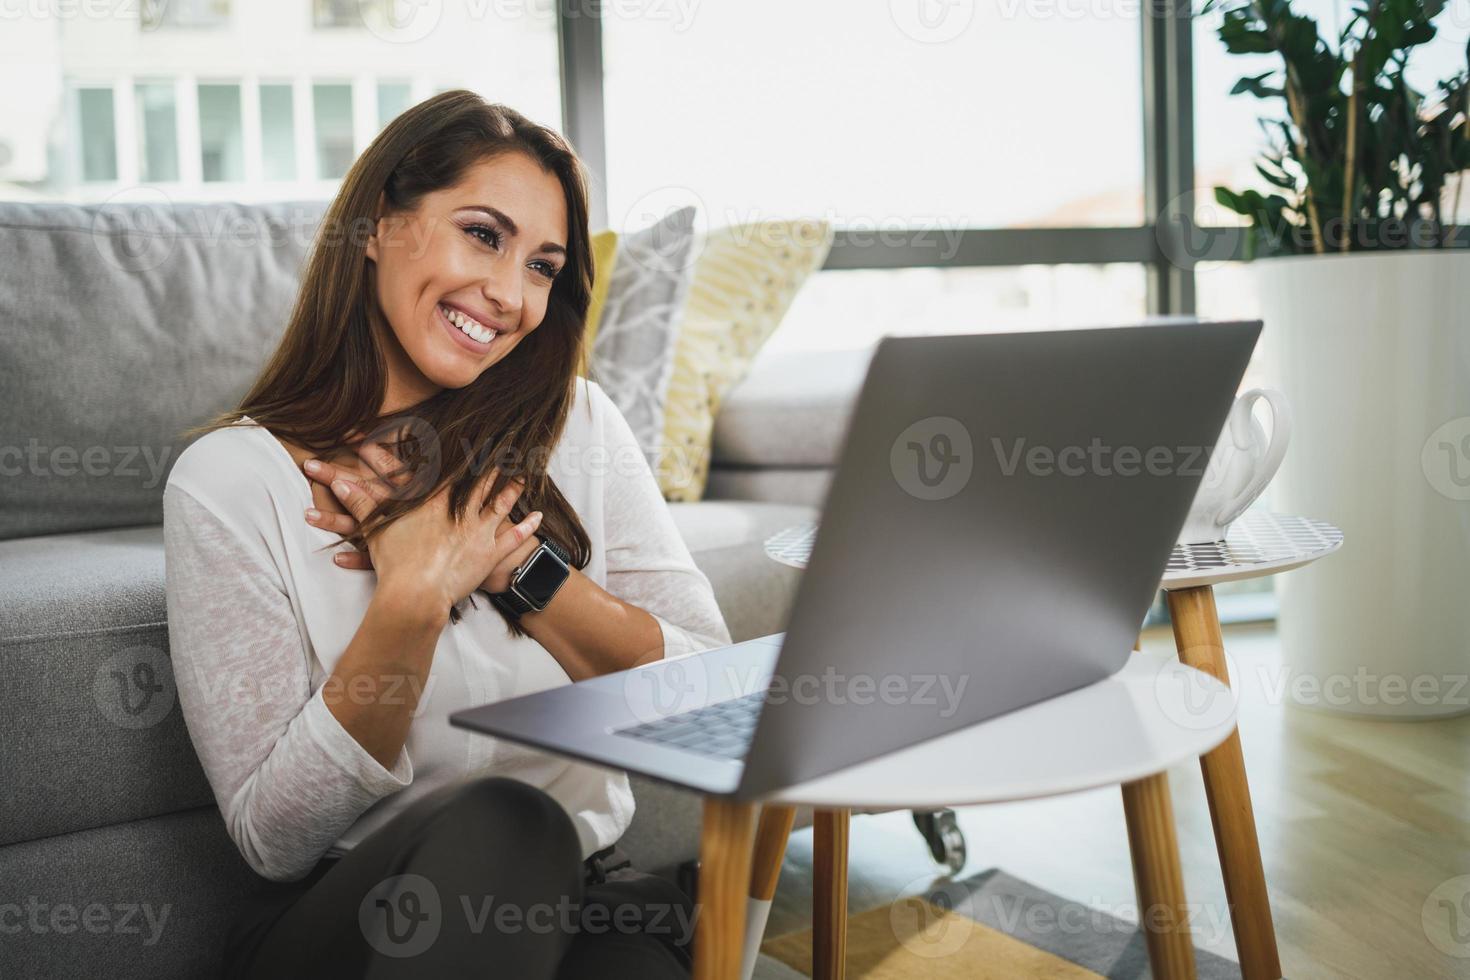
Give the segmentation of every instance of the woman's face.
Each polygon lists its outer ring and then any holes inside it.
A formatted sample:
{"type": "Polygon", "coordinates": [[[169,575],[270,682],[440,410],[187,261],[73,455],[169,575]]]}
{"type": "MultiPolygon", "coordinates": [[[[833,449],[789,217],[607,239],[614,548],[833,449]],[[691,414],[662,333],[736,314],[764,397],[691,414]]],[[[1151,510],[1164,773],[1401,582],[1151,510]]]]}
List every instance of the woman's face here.
{"type": "Polygon", "coordinates": [[[385,343],[390,378],[385,413],[396,411],[446,388],[462,388],[507,354],[543,322],[553,279],[566,263],[567,217],[564,193],[559,179],[524,153],[514,152],[474,164],[457,185],[425,195],[413,212],[381,215],[365,253],[376,266],[377,299],[393,335],[385,343]]]}

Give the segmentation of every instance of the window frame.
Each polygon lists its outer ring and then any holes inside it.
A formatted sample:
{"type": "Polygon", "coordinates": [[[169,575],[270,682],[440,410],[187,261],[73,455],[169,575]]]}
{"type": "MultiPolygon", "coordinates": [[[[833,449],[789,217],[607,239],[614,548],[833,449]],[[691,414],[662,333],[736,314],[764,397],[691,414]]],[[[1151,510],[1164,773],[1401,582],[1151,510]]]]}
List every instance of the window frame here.
{"type": "MultiPolygon", "coordinates": [[[[875,243],[867,233],[835,231],[833,248],[823,269],[891,269],[921,266],[1013,266],[1043,264],[1139,263],[1148,269],[1148,313],[1158,315],[1191,315],[1196,312],[1195,267],[1199,261],[1242,258],[1241,235],[1231,228],[1208,228],[1209,254],[1198,254],[1190,200],[1194,184],[1194,138],[1192,6],[1189,0],[1151,0],[1140,5],[1145,223],[1137,226],[1022,229],[968,228],[961,231],[957,253],[941,259],[931,249],[891,243],[921,240],[922,229],[894,232],[887,243],[875,243]]],[[[558,0],[557,20],[564,131],[588,167],[591,186],[590,215],[594,226],[606,225],[606,152],[601,7],[574,0],[558,0]]]]}

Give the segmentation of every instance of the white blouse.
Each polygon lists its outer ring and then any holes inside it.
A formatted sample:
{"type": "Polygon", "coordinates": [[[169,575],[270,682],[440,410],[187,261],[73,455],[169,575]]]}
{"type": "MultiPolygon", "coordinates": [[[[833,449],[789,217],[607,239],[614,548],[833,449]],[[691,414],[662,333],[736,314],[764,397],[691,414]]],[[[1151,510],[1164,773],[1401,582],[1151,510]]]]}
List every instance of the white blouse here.
{"type": "MultiPolygon", "coordinates": [[[[499,613],[480,594],[442,634],[404,746],[392,767],[385,769],[341,726],[322,699],[321,687],[362,622],[376,583],[375,572],[341,568],[332,562],[336,534],[306,523],[303,510],[313,505],[310,482],[283,444],[260,426],[238,423],[198,438],[177,459],[164,490],[167,608],[171,655],[182,713],[232,839],[255,872],[277,881],[299,880],[326,854],[343,854],[416,798],[444,784],[492,773],[537,785],[562,804],[578,829],[584,857],[620,839],[635,808],[627,775],[449,726],[447,717],[455,711],[568,683],[568,674],[535,638],[510,636],[499,613]]],[[[617,597],[654,615],[662,630],[666,658],[731,643],[708,578],[697,568],[625,417],[597,383],[578,378],[574,405],[547,471],[579,517],[592,542],[586,576],[617,597]]]]}

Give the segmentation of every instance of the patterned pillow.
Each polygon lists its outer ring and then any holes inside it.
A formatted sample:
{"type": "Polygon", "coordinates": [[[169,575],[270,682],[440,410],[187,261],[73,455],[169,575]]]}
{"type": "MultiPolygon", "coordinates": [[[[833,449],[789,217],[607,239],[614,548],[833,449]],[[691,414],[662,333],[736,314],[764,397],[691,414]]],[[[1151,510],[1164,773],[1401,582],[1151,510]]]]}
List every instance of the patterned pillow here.
{"type": "Polygon", "coordinates": [[[678,334],[663,420],[662,447],[657,472],[663,494],[669,501],[698,501],[707,483],[713,423],[725,394],[747,374],[752,360],[778,325],[805,279],[824,264],[834,237],[830,222],[808,220],[758,222],[712,230],[701,246],[678,334]]]}
{"type": "Polygon", "coordinates": [[[656,464],[663,426],[664,406],[672,370],[679,312],[687,296],[693,268],[692,256],[695,209],[691,206],[672,212],[648,228],[621,236],[607,294],[593,342],[589,377],[598,382],[626,418],[652,468],[656,464]]]}
{"type": "Polygon", "coordinates": [[[594,278],[591,298],[585,321],[586,343],[584,350],[584,360],[577,373],[583,376],[587,374],[586,358],[588,357],[597,332],[611,281],[611,273],[616,261],[618,234],[612,230],[602,230],[591,235],[590,246],[593,254],[594,278]]]}

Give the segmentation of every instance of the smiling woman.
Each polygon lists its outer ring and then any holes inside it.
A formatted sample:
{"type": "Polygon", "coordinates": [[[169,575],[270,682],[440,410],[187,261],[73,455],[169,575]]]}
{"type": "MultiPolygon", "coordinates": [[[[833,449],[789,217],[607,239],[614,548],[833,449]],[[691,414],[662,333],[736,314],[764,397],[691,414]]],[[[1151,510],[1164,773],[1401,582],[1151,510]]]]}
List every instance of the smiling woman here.
{"type": "MultiPolygon", "coordinates": [[[[577,515],[544,472],[545,448],[555,446],[571,404],[593,274],[587,222],[586,176],[581,163],[559,134],[465,90],[451,90],[417,105],[391,122],[353,164],[323,221],[288,328],[272,359],[240,405],[197,431],[235,424],[247,416],[305,455],[354,459],[347,435],[395,431],[411,480],[346,537],[360,551],[369,551],[371,540],[438,490],[448,489],[450,513],[462,517],[485,461],[522,461],[523,501],[535,501],[544,515],[537,534],[555,541],[584,567],[590,543],[577,515]],[[387,423],[411,408],[416,439],[387,423]]],[[[505,489],[514,473],[497,473],[492,493],[505,489]]],[[[511,517],[523,520],[531,510],[518,501],[511,517]]],[[[316,497],[325,509],[336,506],[329,492],[316,497]]],[[[523,636],[521,623],[506,621],[513,634],[523,636]]]]}
{"type": "Polygon", "coordinates": [[[505,357],[543,323],[558,275],[567,263],[567,206],[560,180],[524,152],[508,152],[473,164],[457,184],[425,195],[413,211],[395,212],[381,199],[378,230],[366,245],[366,255],[376,266],[377,299],[405,356],[396,374],[401,389],[390,393],[389,412],[424,400],[443,388],[462,388],[505,357]]]}
{"type": "Polygon", "coordinates": [[[164,492],[169,645],[184,719],[233,841],[263,881],[263,892],[236,921],[225,948],[227,976],[465,976],[495,965],[514,977],[685,977],[690,936],[651,924],[692,920],[692,902],[668,881],[628,868],[606,877],[634,808],[627,776],[450,728],[453,711],[731,641],[708,579],[694,564],[626,419],[598,384],[578,376],[592,276],[583,167],[559,134],[459,89],[436,96],[397,117],[353,165],[323,222],[283,341],[249,392],[177,458],[164,492]],[[550,929],[494,930],[461,910],[479,908],[486,896],[521,908],[572,909],[550,929]],[[628,925],[625,930],[582,930],[584,914],[628,925]],[[440,908],[424,933],[409,911],[440,908]]]}

